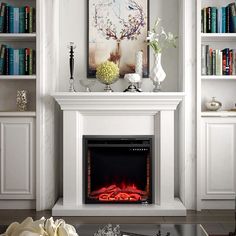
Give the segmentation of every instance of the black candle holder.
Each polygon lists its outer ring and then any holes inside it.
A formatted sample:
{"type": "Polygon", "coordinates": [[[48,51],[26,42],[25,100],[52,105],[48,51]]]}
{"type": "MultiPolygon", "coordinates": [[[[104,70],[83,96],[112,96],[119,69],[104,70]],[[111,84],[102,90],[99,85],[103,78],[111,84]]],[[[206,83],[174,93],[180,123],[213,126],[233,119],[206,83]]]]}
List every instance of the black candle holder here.
{"type": "Polygon", "coordinates": [[[74,50],[76,47],[74,43],[75,42],[70,42],[70,45],[69,43],[68,47],[70,50],[70,56],[69,60],[70,72],[69,87],[69,92],[76,92],[74,85],[74,50]]]}

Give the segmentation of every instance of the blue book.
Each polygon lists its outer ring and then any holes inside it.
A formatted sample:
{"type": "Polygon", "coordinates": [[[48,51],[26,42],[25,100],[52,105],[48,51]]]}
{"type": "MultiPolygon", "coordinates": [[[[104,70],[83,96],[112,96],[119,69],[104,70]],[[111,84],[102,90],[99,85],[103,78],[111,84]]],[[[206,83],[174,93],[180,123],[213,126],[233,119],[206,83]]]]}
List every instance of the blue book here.
{"type": "Polygon", "coordinates": [[[19,49],[19,75],[24,75],[25,73],[25,49],[19,49]]]}
{"type": "Polygon", "coordinates": [[[12,48],[8,48],[8,60],[9,60],[8,64],[9,70],[8,68],[9,74],[10,75],[14,75],[14,49],[12,48]]]}
{"type": "Polygon", "coordinates": [[[19,10],[19,33],[25,33],[25,7],[21,7],[19,10]]]}
{"type": "Polygon", "coordinates": [[[14,33],[14,8],[11,6],[10,5],[8,11],[9,11],[8,15],[9,13],[9,33],[14,33]]]}
{"type": "Polygon", "coordinates": [[[212,7],[211,10],[211,33],[217,33],[217,9],[216,7],[212,7]]]}
{"type": "Polygon", "coordinates": [[[217,31],[218,33],[222,33],[222,11],[220,7],[218,10],[218,27],[217,31]]]}
{"type": "Polygon", "coordinates": [[[14,8],[14,33],[19,33],[19,8],[14,8]]]}
{"type": "Polygon", "coordinates": [[[19,75],[19,49],[14,49],[14,56],[13,71],[14,75],[19,75]]]}
{"type": "Polygon", "coordinates": [[[221,8],[222,12],[222,33],[226,33],[226,7],[223,7],[221,8]]]}

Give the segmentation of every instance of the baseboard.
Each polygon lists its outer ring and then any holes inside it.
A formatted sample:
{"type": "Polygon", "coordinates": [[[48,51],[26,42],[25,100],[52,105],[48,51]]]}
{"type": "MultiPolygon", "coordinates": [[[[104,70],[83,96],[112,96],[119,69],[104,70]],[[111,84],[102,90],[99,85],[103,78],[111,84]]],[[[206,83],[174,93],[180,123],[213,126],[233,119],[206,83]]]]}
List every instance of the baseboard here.
{"type": "Polygon", "coordinates": [[[211,209],[215,210],[213,209],[219,210],[217,209],[222,210],[235,209],[235,200],[202,200],[201,203],[201,209],[204,210],[202,209],[207,209],[211,210],[211,209]]]}
{"type": "Polygon", "coordinates": [[[17,209],[21,210],[24,209],[34,209],[36,208],[36,204],[35,200],[0,200],[0,209],[4,210],[17,209]]]}

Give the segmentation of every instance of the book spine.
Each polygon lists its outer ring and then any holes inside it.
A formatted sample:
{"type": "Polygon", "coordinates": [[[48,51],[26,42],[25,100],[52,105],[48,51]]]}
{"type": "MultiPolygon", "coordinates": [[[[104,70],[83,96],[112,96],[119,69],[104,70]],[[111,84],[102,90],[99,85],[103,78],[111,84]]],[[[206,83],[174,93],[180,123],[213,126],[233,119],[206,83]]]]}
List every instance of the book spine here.
{"type": "Polygon", "coordinates": [[[30,7],[29,18],[29,33],[33,33],[33,9],[34,8],[30,7]]]}
{"type": "Polygon", "coordinates": [[[217,32],[220,33],[222,33],[222,12],[221,8],[218,8],[218,28],[217,32]]]}
{"type": "Polygon", "coordinates": [[[212,14],[211,7],[208,7],[207,10],[207,33],[211,33],[211,24],[212,14]]]}
{"type": "Polygon", "coordinates": [[[222,54],[221,50],[216,50],[216,75],[222,75],[222,54]]]}
{"type": "Polygon", "coordinates": [[[5,58],[6,45],[2,44],[4,45],[1,45],[0,54],[0,75],[3,75],[4,74],[5,58]]]}
{"type": "Polygon", "coordinates": [[[0,14],[0,33],[3,33],[4,31],[5,20],[6,8],[6,4],[5,3],[1,3],[0,14]]]}
{"type": "Polygon", "coordinates": [[[9,6],[9,33],[14,33],[14,8],[11,6],[9,6]]]}
{"type": "Polygon", "coordinates": [[[230,74],[230,70],[229,65],[230,67],[229,56],[229,48],[225,48],[223,51],[223,73],[224,75],[228,75],[230,74]]]}
{"type": "Polygon", "coordinates": [[[224,7],[221,8],[222,12],[222,33],[226,33],[226,8],[224,7]]]}
{"type": "Polygon", "coordinates": [[[217,9],[216,7],[212,7],[211,10],[211,33],[217,33],[217,9]]]}
{"type": "Polygon", "coordinates": [[[27,6],[25,8],[25,33],[29,33],[29,18],[30,8],[31,7],[27,6]]]}
{"type": "Polygon", "coordinates": [[[201,32],[204,33],[204,9],[202,9],[201,12],[201,32]]]}
{"type": "Polygon", "coordinates": [[[30,55],[29,53],[29,75],[33,75],[33,51],[31,48],[29,51],[30,55]]]}
{"type": "Polygon", "coordinates": [[[212,75],[216,75],[216,51],[214,50],[212,50],[212,75]]]}
{"type": "Polygon", "coordinates": [[[30,56],[29,48],[25,48],[25,61],[24,59],[25,65],[25,73],[23,74],[28,75],[29,75],[29,54],[30,56]]]}
{"type": "Polygon", "coordinates": [[[9,75],[14,75],[14,49],[13,48],[9,48],[9,75]]]}
{"type": "Polygon", "coordinates": [[[233,75],[236,75],[236,49],[233,49],[233,60],[232,58],[233,62],[233,73],[232,71],[233,75]]]}
{"type": "Polygon", "coordinates": [[[24,63],[25,57],[25,50],[23,49],[19,49],[19,75],[24,75],[25,73],[25,61],[24,63]]]}
{"type": "Polygon", "coordinates": [[[19,8],[14,8],[14,33],[19,33],[19,8]]]}
{"type": "Polygon", "coordinates": [[[6,75],[9,75],[9,49],[10,48],[6,47],[5,60],[5,70],[4,70],[6,75]]]}
{"type": "Polygon", "coordinates": [[[226,33],[230,33],[230,8],[228,5],[226,8],[226,33]]]}
{"type": "Polygon", "coordinates": [[[25,33],[25,8],[23,7],[22,6],[19,10],[19,33],[25,33]]]}
{"type": "Polygon", "coordinates": [[[230,5],[229,3],[230,11],[230,32],[232,33],[236,32],[236,5],[235,3],[231,3],[230,5]]]}
{"type": "Polygon", "coordinates": [[[201,45],[201,74],[203,75],[207,75],[207,70],[206,66],[207,68],[206,61],[206,53],[207,55],[206,50],[206,45],[201,45]]]}
{"type": "Polygon", "coordinates": [[[14,64],[13,69],[14,67],[13,71],[14,75],[19,75],[19,49],[14,49],[14,64]]]}
{"type": "Polygon", "coordinates": [[[233,74],[233,52],[231,49],[229,52],[229,72],[230,70],[229,75],[231,75],[233,74]]]}
{"type": "Polygon", "coordinates": [[[4,31],[5,33],[9,33],[9,6],[6,6],[5,21],[4,31]]]}
{"type": "Polygon", "coordinates": [[[203,9],[204,13],[204,31],[202,32],[207,33],[207,9],[205,8],[203,9]]]}

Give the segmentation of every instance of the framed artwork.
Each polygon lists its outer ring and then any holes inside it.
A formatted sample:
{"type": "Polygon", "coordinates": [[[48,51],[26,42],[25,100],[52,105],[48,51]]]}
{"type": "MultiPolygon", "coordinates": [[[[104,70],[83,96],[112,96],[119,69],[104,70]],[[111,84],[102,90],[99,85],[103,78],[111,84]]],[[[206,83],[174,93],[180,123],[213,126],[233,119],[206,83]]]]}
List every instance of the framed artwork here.
{"type": "Polygon", "coordinates": [[[127,73],[134,73],[135,69],[135,56],[137,51],[142,50],[143,52],[143,77],[148,77],[149,73],[149,56],[148,47],[145,41],[147,36],[147,32],[149,28],[149,0],[88,0],[88,9],[87,54],[87,74],[88,78],[94,78],[96,75],[96,69],[99,64],[107,60],[112,61],[118,65],[120,69],[120,76],[122,77],[127,73]]]}

